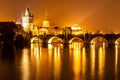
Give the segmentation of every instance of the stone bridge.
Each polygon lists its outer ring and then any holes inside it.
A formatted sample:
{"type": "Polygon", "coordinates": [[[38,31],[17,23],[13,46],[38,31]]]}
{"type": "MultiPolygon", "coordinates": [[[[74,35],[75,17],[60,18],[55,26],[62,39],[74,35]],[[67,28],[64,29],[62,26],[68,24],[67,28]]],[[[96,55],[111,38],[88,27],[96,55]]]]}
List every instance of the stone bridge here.
{"type": "Polygon", "coordinates": [[[110,44],[115,44],[117,40],[118,42],[120,39],[120,34],[91,34],[88,33],[84,34],[77,35],[69,34],[57,34],[59,35],[51,34],[37,35],[39,36],[35,35],[33,35],[31,39],[33,43],[35,39],[36,41],[36,39],[41,41],[43,43],[51,43],[52,41],[52,40],[56,39],[61,41],[63,43],[70,43],[73,42],[71,41],[75,39],[79,39],[79,40],[84,42],[84,44],[91,44],[92,43],[94,39],[99,38],[101,38],[105,40],[110,44]]]}

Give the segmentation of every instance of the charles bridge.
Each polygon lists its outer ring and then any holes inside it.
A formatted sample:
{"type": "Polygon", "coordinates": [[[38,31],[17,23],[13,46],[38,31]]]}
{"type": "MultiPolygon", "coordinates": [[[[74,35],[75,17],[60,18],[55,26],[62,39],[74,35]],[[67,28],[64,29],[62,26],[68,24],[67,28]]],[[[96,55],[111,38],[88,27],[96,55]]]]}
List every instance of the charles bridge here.
{"type": "Polygon", "coordinates": [[[51,41],[55,38],[59,40],[61,41],[59,42],[62,42],[64,44],[71,43],[71,41],[75,39],[79,39],[81,41],[85,44],[92,44],[94,40],[94,39],[99,38],[101,38],[107,42],[109,43],[107,44],[116,44],[116,41],[117,43],[120,39],[120,34],[113,34],[115,33],[111,34],[96,34],[86,33],[84,34],[75,35],[71,34],[55,34],[57,35],[53,34],[48,34],[40,35],[36,36],[38,35],[33,35],[31,39],[33,43],[34,41],[34,39],[38,39],[43,43],[53,43],[51,41]]]}

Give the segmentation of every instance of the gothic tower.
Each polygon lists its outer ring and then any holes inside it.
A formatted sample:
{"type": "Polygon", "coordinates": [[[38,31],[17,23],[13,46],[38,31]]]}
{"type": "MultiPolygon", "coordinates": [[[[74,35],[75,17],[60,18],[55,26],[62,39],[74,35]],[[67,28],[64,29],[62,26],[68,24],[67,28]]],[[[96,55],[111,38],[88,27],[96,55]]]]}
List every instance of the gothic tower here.
{"type": "Polygon", "coordinates": [[[48,13],[46,8],[45,14],[45,18],[44,18],[42,27],[50,28],[48,27],[50,27],[50,23],[48,19],[48,13]]]}
{"type": "Polygon", "coordinates": [[[22,16],[22,25],[24,29],[24,31],[28,32],[31,31],[32,31],[33,27],[33,15],[31,15],[31,14],[28,7],[26,7],[26,11],[25,12],[22,16]]]}

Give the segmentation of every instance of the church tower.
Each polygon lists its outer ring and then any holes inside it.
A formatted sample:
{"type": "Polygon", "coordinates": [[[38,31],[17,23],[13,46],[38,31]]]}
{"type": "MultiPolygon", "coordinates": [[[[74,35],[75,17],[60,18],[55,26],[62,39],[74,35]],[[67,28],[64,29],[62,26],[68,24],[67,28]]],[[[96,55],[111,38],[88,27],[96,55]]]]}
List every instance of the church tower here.
{"type": "Polygon", "coordinates": [[[45,14],[45,18],[44,18],[42,27],[49,28],[50,27],[50,23],[48,19],[48,13],[46,8],[45,14]]]}
{"type": "Polygon", "coordinates": [[[49,23],[48,16],[47,9],[46,9],[44,18],[42,22],[42,26],[39,31],[39,34],[44,35],[44,34],[48,34],[48,30],[50,26],[50,21],[49,23]]]}
{"type": "Polygon", "coordinates": [[[24,29],[24,31],[28,32],[31,31],[32,31],[33,27],[33,15],[31,15],[31,14],[28,7],[26,7],[26,11],[25,12],[22,16],[22,25],[24,29]]]}

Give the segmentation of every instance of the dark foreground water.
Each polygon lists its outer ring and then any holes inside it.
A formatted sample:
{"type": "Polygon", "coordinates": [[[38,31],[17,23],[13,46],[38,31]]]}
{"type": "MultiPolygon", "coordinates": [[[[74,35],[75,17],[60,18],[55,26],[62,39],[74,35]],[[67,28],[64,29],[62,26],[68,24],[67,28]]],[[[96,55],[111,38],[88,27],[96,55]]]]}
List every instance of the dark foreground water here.
{"type": "Polygon", "coordinates": [[[40,45],[42,44],[35,43],[37,44],[31,44],[31,46],[30,48],[18,49],[13,48],[1,49],[0,47],[0,80],[120,80],[120,48],[118,45],[114,46],[105,47],[104,45],[97,47],[94,45],[87,46],[82,47],[80,43],[74,43],[69,45],[69,48],[66,44],[66,46],[64,46],[61,44],[50,44],[49,43],[48,48],[44,48],[40,45]]]}

